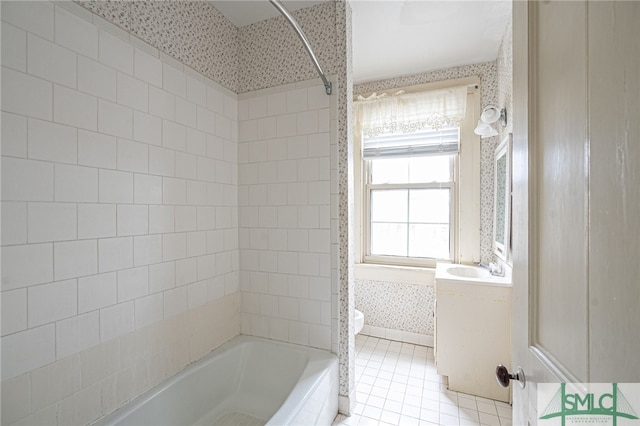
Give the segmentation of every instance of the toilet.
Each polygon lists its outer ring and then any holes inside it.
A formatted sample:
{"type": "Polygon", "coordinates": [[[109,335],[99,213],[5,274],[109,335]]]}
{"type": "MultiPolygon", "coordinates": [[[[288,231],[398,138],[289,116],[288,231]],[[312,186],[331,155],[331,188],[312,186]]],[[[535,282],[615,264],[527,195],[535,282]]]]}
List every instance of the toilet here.
{"type": "Polygon", "coordinates": [[[355,320],[355,326],[354,331],[356,335],[360,333],[363,328],[364,324],[364,316],[362,312],[356,309],[354,314],[355,320]]]}

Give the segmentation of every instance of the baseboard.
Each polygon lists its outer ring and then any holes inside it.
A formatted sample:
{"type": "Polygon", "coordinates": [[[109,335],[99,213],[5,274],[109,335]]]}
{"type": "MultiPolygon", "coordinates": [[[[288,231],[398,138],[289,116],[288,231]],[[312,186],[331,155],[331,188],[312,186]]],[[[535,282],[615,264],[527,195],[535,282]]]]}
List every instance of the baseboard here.
{"type": "Polygon", "coordinates": [[[360,334],[397,341],[431,347],[434,347],[434,338],[432,335],[428,335],[381,327],[371,326],[365,324],[360,334]]]}

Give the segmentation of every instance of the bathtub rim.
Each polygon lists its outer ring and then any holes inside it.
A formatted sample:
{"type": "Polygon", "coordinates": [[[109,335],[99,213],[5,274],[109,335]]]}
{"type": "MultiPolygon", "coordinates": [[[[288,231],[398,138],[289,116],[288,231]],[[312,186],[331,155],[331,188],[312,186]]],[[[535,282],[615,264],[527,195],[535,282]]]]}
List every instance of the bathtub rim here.
{"type": "MultiPolygon", "coordinates": [[[[306,365],[285,400],[271,417],[267,420],[265,425],[276,424],[287,424],[282,422],[293,419],[308,398],[318,386],[320,380],[334,369],[337,381],[338,370],[338,356],[330,351],[261,337],[244,335],[237,335],[213,350],[201,358],[188,364],[180,371],[136,397],[126,402],[120,407],[93,422],[89,426],[106,426],[115,425],[139,407],[179,381],[189,374],[193,374],[204,368],[215,358],[243,344],[250,343],[257,343],[275,346],[286,347],[297,352],[302,352],[308,357],[306,365]],[[314,372],[319,376],[299,399],[293,397],[294,392],[300,387],[300,383],[314,372]],[[325,368],[320,368],[322,362],[326,364],[325,368]],[[275,419],[279,423],[272,423],[275,419]],[[282,409],[286,407],[288,411],[282,409]]],[[[335,398],[337,403],[338,396],[336,393],[335,398]]]]}

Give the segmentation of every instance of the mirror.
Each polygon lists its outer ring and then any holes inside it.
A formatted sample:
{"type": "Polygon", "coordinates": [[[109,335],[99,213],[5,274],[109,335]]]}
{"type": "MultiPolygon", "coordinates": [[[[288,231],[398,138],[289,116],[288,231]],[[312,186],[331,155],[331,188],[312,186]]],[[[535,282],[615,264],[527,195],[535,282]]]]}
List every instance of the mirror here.
{"type": "Polygon", "coordinates": [[[494,253],[506,263],[509,259],[510,240],[511,182],[511,141],[512,135],[510,132],[496,149],[494,168],[495,173],[494,177],[495,181],[494,192],[494,253]]]}

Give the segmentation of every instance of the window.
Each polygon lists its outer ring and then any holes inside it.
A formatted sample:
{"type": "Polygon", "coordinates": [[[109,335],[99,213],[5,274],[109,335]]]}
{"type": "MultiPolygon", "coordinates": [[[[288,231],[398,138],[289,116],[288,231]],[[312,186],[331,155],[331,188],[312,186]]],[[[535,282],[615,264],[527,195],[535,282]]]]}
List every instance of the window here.
{"type": "Polygon", "coordinates": [[[455,181],[459,133],[459,129],[453,125],[439,130],[428,129],[408,135],[397,134],[363,138],[363,151],[365,175],[365,234],[366,248],[364,257],[366,262],[431,265],[438,260],[452,260],[454,256],[455,205],[456,193],[455,181]]]}
{"type": "Polygon", "coordinates": [[[477,87],[479,77],[469,77],[394,90],[386,93],[358,96],[354,105],[355,245],[356,264],[369,264],[355,269],[357,273],[382,265],[433,267],[440,260],[467,263],[479,262],[480,252],[480,139],[472,132],[480,114],[480,92],[477,87]]]}

